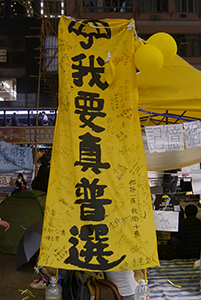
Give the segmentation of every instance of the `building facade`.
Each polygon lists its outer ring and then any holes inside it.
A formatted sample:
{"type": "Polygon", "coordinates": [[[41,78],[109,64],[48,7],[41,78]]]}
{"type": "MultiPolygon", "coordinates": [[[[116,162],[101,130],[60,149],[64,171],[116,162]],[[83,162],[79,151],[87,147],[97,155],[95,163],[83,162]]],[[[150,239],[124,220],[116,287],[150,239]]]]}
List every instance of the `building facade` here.
{"type": "Polygon", "coordinates": [[[45,0],[30,0],[26,1],[20,0],[0,0],[0,26],[1,30],[0,37],[0,109],[6,110],[10,110],[19,108],[23,109],[50,108],[57,108],[58,92],[57,33],[59,19],[62,14],[77,18],[98,19],[113,18],[118,19],[134,19],[138,35],[143,39],[147,39],[153,34],[160,31],[169,33],[173,36],[177,43],[178,49],[178,54],[192,65],[201,71],[201,0],[53,0],[49,1],[45,0]]]}
{"type": "Polygon", "coordinates": [[[172,35],[177,42],[178,50],[178,54],[201,71],[201,0],[120,0],[86,0],[84,1],[66,1],[67,15],[76,16],[82,18],[104,19],[105,18],[122,18],[127,19],[134,18],[138,35],[142,38],[146,40],[148,37],[157,32],[166,32],[172,35]],[[80,6],[76,5],[79,2],[80,6]]]}
{"type": "Polygon", "coordinates": [[[28,108],[36,108],[38,97],[39,99],[39,106],[44,108],[49,107],[55,107],[56,103],[53,99],[50,91],[46,92],[47,88],[46,83],[41,77],[40,90],[38,85],[40,56],[40,37],[42,22],[40,1],[26,1],[0,0],[0,26],[1,30],[0,37],[0,108],[5,109],[28,108]]]}

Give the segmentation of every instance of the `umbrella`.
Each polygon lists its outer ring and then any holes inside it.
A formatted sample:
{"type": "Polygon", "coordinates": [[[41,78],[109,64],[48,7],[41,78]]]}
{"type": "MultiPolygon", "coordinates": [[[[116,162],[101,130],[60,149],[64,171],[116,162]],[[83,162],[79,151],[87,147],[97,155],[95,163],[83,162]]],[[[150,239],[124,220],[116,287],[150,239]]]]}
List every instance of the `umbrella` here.
{"type": "Polygon", "coordinates": [[[20,241],[17,249],[16,260],[16,270],[17,270],[23,265],[29,261],[35,253],[39,250],[41,241],[42,228],[43,224],[43,218],[33,224],[25,230],[25,232],[20,241]]]}

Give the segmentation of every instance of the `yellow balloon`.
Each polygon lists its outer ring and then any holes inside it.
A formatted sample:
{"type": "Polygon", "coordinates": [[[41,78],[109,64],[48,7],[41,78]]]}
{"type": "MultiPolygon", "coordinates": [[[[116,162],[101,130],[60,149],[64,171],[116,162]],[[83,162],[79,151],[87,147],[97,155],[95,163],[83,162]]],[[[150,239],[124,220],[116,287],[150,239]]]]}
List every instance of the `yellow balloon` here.
{"type": "Polygon", "coordinates": [[[152,45],[156,47],[162,52],[164,59],[164,64],[170,63],[174,58],[177,52],[177,45],[174,39],[171,35],[168,34],[163,32],[159,32],[159,33],[154,34],[147,40],[147,44],[152,45]]]}
{"type": "Polygon", "coordinates": [[[137,50],[142,44],[137,36],[134,40],[135,51],[137,51],[137,50]]]}
{"type": "Polygon", "coordinates": [[[154,46],[153,45],[143,44],[138,48],[138,49],[135,54],[134,60],[135,62],[135,64],[138,70],[148,75],[154,74],[158,72],[162,67],[164,62],[163,56],[160,50],[154,46]]]}

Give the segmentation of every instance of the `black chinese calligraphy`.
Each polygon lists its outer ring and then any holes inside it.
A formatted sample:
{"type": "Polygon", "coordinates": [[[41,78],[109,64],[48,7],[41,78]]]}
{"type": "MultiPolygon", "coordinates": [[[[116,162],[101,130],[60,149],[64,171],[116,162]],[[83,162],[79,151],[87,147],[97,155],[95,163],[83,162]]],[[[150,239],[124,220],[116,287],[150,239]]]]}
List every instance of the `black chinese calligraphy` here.
{"type": "Polygon", "coordinates": [[[0,147],[0,163],[4,165],[13,164],[11,165],[16,166],[20,168],[24,168],[26,166],[27,162],[27,149],[25,148],[21,148],[20,146],[16,147],[15,145],[10,147],[9,145],[9,147],[5,145],[1,144],[0,147]]]}
{"type": "Polygon", "coordinates": [[[84,124],[79,127],[83,128],[86,126],[90,127],[93,131],[97,132],[101,132],[105,130],[104,128],[93,123],[93,120],[97,117],[104,117],[107,115],[104,113],[100,111],[103,109],[104,104],[104,100],[100,98],[98,98],[100,95],[96,93],[92,93],[88,92],[80,91],[75,99],[75,107],[77,108],[75,111],[76,114],[80,114],[80,119],[84,124]]]}
{"type": "Polygon", "coordinates": [[[93,40],[102,38],[109,39],[111,38],[111,30],[108,23],[103,21],[97,20],[88,20],[84,21],[80,24],[79,22],[73,21],[69,24],[68,29],[69,33],[70,33],[74,32],[77,36],[81,35],[85,38],[85,42],[83,41],[80,42],[81,47],[84,49],[89,49],[93,44],[93,40]],[[91,26],[90,34],[85,31],[87,25],[91,26]],[[92,30],[93,27],[93,32],[92,30]]]}
{"type": "Polygon", "coordinates": [[[119,259],[110,263],[108,261],[105,257],[109,257],[115,252],[111,251],[104,251],[109,245],[107,242],[109,238],[105,237],[108,233],[108,228],[106,224],[100,224],[96,225],[88,224],[90,225],[85,225],[81,227],[80,234],[77,227],[73,226],[70,230],[71,235],[69,241],[73,246],[69,250],[69,256],[64,262],[64,263],[91,270],[108,270],[118,265],[125,259],[126,255],[124,255],[119,259]],[[76,246],[79,244],[79,240],[85,242],[84,246],[80,252],[80,254],[76,246]],[[89,262],[95,257],[98,263],[99,264],[94,264],[89,262]]]}
{"type": "Polygon", "coordinates": [[[107,169],[111,166],[110,165],[109,163],[101,163],[101,152],[100,145],[95,144],[97,143],[101,140],[99,137],[95,137],[90,134],[91,133],[87,133],[79,137],[80,140],[84,140],[80,143],[80,156],[79,154],[80,161],[76,161],[74,165],[76,166],[78,165],[83,166],[82,169],[84,172],[88,170],[88,168],[92,168],[92,170],[95,174],[99,174],[102,172],[98,169],[100,168],[107,169]]]}
{"type": "Polygon", "coordinates": [[[94,55],[90,55],[89,58],[89,66],[86,66],[82,65],[82,61],[87,57],[84,53],[79,54],[79,55],[72,57],[72,61],[74,62],[78,62],[78,64],[72,64],[72,69],[77,70],[77,71],[72,73],[72,77],[75,79],[73,81],[75,85],[81,87],[83,84],[83,77],[91,73],[91,77],[92,77],[89,82],[89,86],[92,87],[96,84],[101,90],[104,90],[109,86],[107,82],[102,82],[101,80],[101,76],[104,72],[104,64],[105,64],[104,60],[100,57],[96,58],[96,61],[99,66],[100,67],[95,67],[94,64],[94,55]]]}
{"type": "Polygon", "coordinates": [[[104,185],[97,185],[99,179],[94,179],[90,185],[89,180],[85,178],[81,178],[81,183],[76,184],[76,196],[82,198],[77,199],[74,204],[81,204],[80,211],[81,209],[80,218],[80,219],[86,221],[86,220],[93,221],[99,221],[104,220],[105,216],[105,212],[104,205],[112,204],[110,203],[113,202],[109,199],[104,199],[100,198],[104,193],[104,189],[108,186],[104,185]]]}

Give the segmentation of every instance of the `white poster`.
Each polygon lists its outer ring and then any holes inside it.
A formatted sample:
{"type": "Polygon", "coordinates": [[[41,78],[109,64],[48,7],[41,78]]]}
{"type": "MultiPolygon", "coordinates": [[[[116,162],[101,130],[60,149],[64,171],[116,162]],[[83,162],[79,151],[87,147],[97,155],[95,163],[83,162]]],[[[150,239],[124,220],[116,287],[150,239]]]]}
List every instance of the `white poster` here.
{"type": "Polygon", "coordinates": [[[174,232],[178,232],[179,212],[169,211],[165,211],[155,210],[154,212],[155,226],[157,231],[165,231],[174,232]]]}
{"type": "Polygon", "coordinates": [[[147,139],[147,143],[149,148],[149,152],[152,153],[156,152],[175,151],[183,151],[184,149],[184,145],[183,128],[182,124],[173,124],[175,125],[170,125],[152,126],[146,127],[145,130],[147,139]]]}
{"type": "Polygon", "coordinates": [[[197,147],[201,146],[201,128],[200,121],[196,121],[194,122],[188,122],[183,124],[184,126],[185,134],[184,132],[185,138],[186,149],[187,148],[197,147]]]}
{"type": "Polygon", "coordinates": [[[201,194],[201,170],[195,170],[191,172],[192,178],[192,189],[194,194],[201,194]]]}

